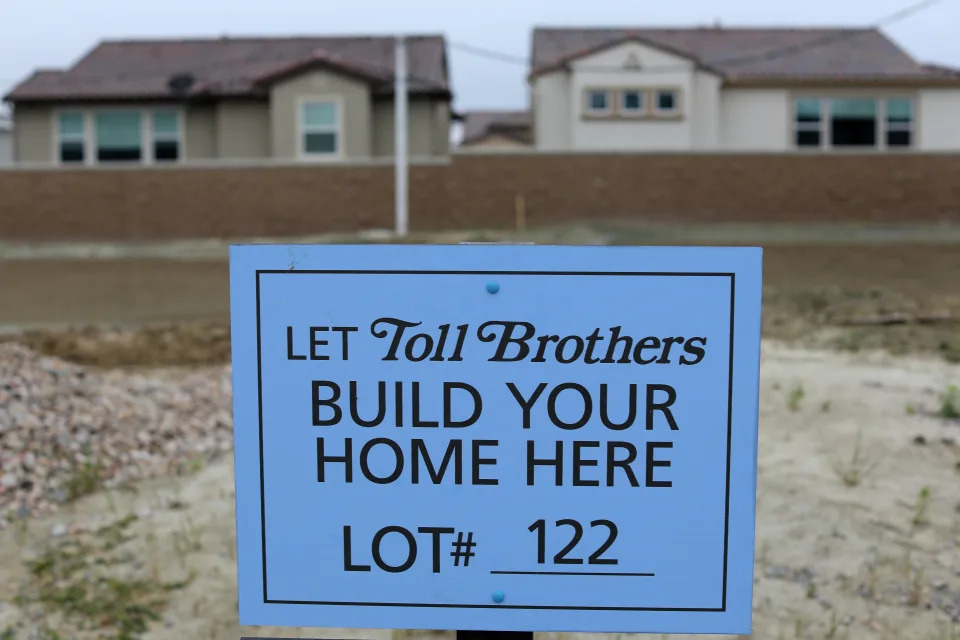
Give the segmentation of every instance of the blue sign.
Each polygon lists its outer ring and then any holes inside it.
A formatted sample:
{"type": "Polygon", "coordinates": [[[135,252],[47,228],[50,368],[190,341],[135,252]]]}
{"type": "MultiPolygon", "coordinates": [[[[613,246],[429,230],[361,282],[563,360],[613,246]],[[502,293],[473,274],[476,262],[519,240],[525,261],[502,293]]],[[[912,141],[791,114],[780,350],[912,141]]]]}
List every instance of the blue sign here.
{"type": "Polygon", "coordinates": [[[233,246],[230,258],[240,622],[245,625],[382,628],[748,634],[751,630],[761,296],[761,250],[753,248],[702,248],[499,246],[303,246],[233,246]]]}

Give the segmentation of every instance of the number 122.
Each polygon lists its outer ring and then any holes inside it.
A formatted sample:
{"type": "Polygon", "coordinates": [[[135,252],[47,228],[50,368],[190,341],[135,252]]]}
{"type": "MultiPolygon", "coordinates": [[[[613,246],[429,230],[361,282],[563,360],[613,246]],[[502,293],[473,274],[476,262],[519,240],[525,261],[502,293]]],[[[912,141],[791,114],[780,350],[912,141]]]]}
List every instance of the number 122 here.
{"type": "MultiPolygon", "coordinates": [[[[570,558],[566,556],[575,548],[582,538],[584,528],[578,521],[570,519],[562,519],[555,522],[557,528],[568,526],[574,528],[573,536],[569,543],[554,556],[553,563],[558,565],[583,564],[584,560],[580,558],[570,558]]],[[[609,520],[601,519],[592,521],[589,526],[593,527],[602,526],[608,528],[608,536],[605,542],[593,553],[589,556],[588,564],[597,565],[618,565],[618,559],[605,558],[601,557],[612,545],[616,539],[618,532],[617,526],[609,520]]],[[[543,518],[533,523],[527,530],[537,533],[538,547],[538,564],[546,564],[546,522],[543,518]]]]}

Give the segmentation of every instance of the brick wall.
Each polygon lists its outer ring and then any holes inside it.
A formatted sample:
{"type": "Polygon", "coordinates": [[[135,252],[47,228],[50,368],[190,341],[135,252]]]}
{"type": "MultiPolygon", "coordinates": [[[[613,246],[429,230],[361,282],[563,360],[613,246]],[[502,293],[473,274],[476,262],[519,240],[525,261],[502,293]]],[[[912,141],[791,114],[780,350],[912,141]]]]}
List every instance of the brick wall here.
{"type": "MultiPolygon", "coordinates": [[[[516,195],[525,196],[529,226],[538,226],[576,220],[635,217],[691,221],[960,222],[960,155],[632,155],[463,154],[454,156],[449,165],[416,165],[410,169],[410,216],[413,229],[497,228],[513,226],[516,195]]],[[[186,168],[138,170],[0,170],[0,240],[71,240],[267,236],[308,234],[392,227],[393,171],[386,165],[186,168]]]]}

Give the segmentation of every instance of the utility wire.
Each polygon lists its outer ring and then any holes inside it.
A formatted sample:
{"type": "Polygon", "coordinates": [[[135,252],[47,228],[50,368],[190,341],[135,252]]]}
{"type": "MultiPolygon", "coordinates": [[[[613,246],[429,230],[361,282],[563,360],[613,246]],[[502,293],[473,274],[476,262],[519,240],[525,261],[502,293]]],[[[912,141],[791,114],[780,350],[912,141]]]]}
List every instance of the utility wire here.
{"type": "MultiPolygon", "coordinates": [[[[863,28],[856,28],[837,31],[799,43],[732,57],[700,61],[707,66],[721,65],[727,68],[741,66],[755,62],[767,61],[797,55],[809,49],[831,45],[863,34],[863,28]]],[[[533,69],[533,59],[484,48],[466,43],[452,41],[447,43],[450,48],[481,57],[506,63],[519,64],[533,69]]],[[[947,0],[921,0],[897,11],[882,17],[866,27],[877,29],[895,24],[944,2],[947,0]]],[[[687,65],[660,65],[643,67],[644,73],[667,73],[687,70],[687,65]]],[[[590,71],[625,72],[622,67],[587,66],[582,70],[590,71]]]]}

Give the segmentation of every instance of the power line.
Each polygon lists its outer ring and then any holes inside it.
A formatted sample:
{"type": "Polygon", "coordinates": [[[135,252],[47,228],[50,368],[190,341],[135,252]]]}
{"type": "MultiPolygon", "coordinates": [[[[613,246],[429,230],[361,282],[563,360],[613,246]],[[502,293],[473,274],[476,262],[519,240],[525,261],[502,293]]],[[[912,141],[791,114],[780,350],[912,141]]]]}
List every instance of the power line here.
{"type": "MultiPolygon", "coordinates": [[[[845,29],[799,43],[769,49],[750,54],[702,61],[705,66],[722,65],[726,67],[736,67],[754,62],[765,61],[796,55],[810,49],[835,44],[862,34],[864,29],[845,29]]],[[[460,50],[470,54],[506,63],[521,64],[526,67],[533,68],[533,59],[484,48],[466,43],[452,41],[447,44],[453,49],[460,50]]],[[[947,0],[920,0],[920,1],[880,18],[867,27],[877,29],[897,23],[942,3],[947,0]]],[[[642,68],[645,73],[676,72],[688,69],[685,65],[660,65],[642,68]]],[[[623,67],[582,67],[584,71],[613,72],[624,72],[623,67]]]]}

